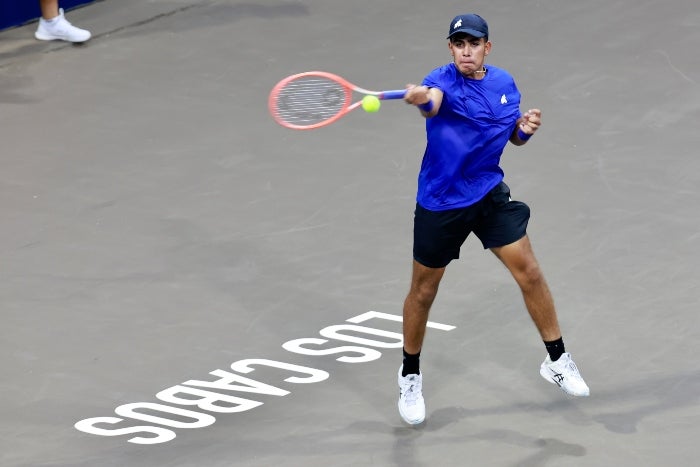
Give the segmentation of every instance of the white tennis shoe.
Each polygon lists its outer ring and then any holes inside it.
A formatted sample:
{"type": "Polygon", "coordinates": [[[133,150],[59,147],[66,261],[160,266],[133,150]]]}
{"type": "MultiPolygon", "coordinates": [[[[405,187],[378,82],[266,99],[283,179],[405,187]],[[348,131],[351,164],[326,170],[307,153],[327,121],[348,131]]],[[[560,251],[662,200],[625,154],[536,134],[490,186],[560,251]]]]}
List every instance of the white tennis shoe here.
{"type": "Polygon", "coordinates": [[[61,40],[69,42],[78,43],[85,42],[91,38],[91,32],[74,26],[69,22],[65,18],[63,9],[59,9],[59,16],[49,21],[42,18],[39,21],[39,25],[35,33],[36,39],[47,41],[56,40],[61,40]]]}
{"type": "Polygon", "coordinates": [[[422,395],[422,374],[408,374],[406,377],[402,376],[403,365],[401,365],[398,374],[398,383],[400,391],[398,403],[399,412],[403,420],[410,425],[416,425],[422,423],[425,419],[425,406],[424,399],[422,395]]]}
{"type": "Polygon", "coordinates": [[[547,355],[543,363],[541,364],[540,373],[543,378],[551,383],[559,386],[565,393],[575,396],[589,396],[590,392],[589,388],[581,376],[577,367],[571,358],[570,353],[565,353],[556,361],[552,362],[551,358],[547,355]]]}

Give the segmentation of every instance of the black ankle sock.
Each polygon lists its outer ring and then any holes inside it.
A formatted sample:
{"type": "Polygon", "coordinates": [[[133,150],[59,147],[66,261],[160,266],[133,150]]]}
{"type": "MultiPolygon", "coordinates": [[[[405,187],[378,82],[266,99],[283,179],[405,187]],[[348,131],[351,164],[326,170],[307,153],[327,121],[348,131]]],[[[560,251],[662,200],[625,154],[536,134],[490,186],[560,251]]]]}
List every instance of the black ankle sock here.
{"type": "Polygon", "coordinates": [[[552,341],[544,341],[544,343],[551,360],[554,361],[558,360],[565,351],[565,347],[561,336],[559,339],[552,341]]]}
{"type": "Polygon", "coordinates": [[[403,351],[403,365],[402,376],[405,376],[409,374],[419,374],[419,364],[420,352],[414,355],[407,353],[405,349],[403,351]]]}

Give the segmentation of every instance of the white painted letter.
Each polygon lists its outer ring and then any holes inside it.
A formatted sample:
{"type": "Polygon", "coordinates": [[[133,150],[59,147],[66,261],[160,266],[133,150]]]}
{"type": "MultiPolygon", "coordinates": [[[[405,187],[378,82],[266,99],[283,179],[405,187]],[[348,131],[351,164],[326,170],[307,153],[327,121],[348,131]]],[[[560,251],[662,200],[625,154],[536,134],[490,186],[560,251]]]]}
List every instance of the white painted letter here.
{"type": "Polygon", "coordinates": [[[112,417],[97,417],[79,421],[75,424],[75,428],[86,433],[104,436],[117,436],[135,433],[144,432],[152,433],[158,435],[155,437],[132,437],[126,441],[137,444],[154,444],[167,442],[175,438],[176,434],[172,431],[161,427],[143,426],[136,426],[121,428],[109,429],[96,427],[95,424],[100,423],[116,424],[124,420],[122,418],[112,417]]]}
{"type": "Polygon", "coordinates": [[[136,419],[176,428],[201,428],[211,425],[216,421],[215,417],[208,414],[196,412],[180,408],[172,407],[156,403],[138,402],[121,405],[115,409],[115,413],[124,417],[136,419]],[[136,409],[145,409],[177,415],[183,417],[192,419],[197,421],[189,423],[137,412],[136,409]]]}
{"type": "Polygon", "coordinates": [[[243,412],[259,406],[264,403],[234,396],[221,394],[214,392],[201,389],[193,388],[178,385],[166,389],[156,394],[157,398],[165,402],[180,405],[194,405],[201,409],[213,412],[224,413],[230,413],[243,412]],[[174,394],[188,394],[198,398],[184,398],[178,397],[174,394]],[[222,401],[228,404],[224,406],[217,405],[215,401],[222,401]]]}
{"type": "Polygon", "coordinates": [[[242,373],[249,373],[255,370],[250,365],[259,365],[272,367],[309,375],[308,377],[303,378],[294,376],[285,379],[284,381],[295,383],[306,384],[319,382],[328,379],[330,375],[326,372],[322,370],[266,359],[246,359],[235,362],[231,365],[232,370],[242,373]]]}
{"type": "Polygon", "coordinates": [[[337,325],[329,326],[319,331],[322,336],[332,339],[336,339],[344,341],[356,343],[369,346],[384,348],[401,348],[403,345],[403,335],[399,333],[375,329],[362,326],[354,325],[337,325]],[[350,335],[341,334],[341,330],[348,330],[378,336],[387,337],[395,340],[395,342],[389,342],[367,339],[350,335]]]}
{"type": "Polygon", "coordinates": [[[263,394],[278,396],[284,396],[290,393],[289,391],[269,385],[239,375],[218,369],[209,373],[212,375],[217,376],[221,379],[212,382],[195,380],[190,380],[183,383],[187,385],[236,391],[263,394]],[[244,385],[233,385],[232,382],[242,383],[244,385]]]}
{"type": "Polygon", "coordinates": [[[302,346],[305,344],[321,345],[329,341],[327,339],[311,338],[302,338],[286,342],[282,346],[285,350],[296,353],[306,355],[331,355],[346,352],[357,353],[361,356],[341,356],[335,360],[350,363],[356,363],[372,361],[381,358],[381,353],[374,349],[369,349],[364,347],[354,346],[345,346],[326,349],[310,349],[302,346]]]}

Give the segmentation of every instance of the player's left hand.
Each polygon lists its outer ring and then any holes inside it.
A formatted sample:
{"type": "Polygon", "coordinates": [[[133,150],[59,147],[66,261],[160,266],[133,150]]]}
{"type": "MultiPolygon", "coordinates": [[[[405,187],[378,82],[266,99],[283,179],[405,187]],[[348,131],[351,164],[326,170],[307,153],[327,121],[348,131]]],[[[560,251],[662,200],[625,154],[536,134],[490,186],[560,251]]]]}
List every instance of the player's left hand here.
{"type": "Polygon", "coordinates": [[[526,134],[531,135],[535,133],[541,124],[541,109],[530,109],[521,117],[521,122],[519,126],[522,131],[526,134]]]}

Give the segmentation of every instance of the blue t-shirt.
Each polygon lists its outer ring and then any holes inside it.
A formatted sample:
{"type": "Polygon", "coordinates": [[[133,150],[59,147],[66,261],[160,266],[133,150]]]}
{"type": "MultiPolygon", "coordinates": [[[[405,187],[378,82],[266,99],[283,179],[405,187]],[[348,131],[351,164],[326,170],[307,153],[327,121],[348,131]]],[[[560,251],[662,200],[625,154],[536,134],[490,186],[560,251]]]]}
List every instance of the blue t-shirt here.
{"type": "Polygon", "coordinates": [[[421,83],[427,87],[440,89],[444,94],[438,114],[426,120],[427,144],[418,179],[417,203],[428,210],[441,211],[469,206],[480,200],[503,179],[504,174],[499,166],[500,158],[521,114],[519,107],[521,96],[512,77],[504,70],[491,66],[486,66],[487,71],[481,80],[466,78],[459,72],[453,62],[432,71],[421,83]]]}

